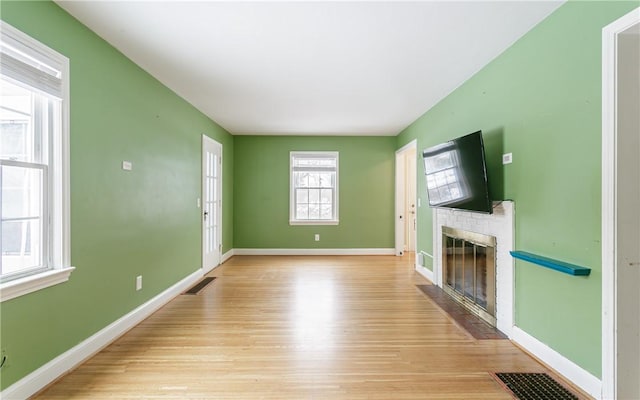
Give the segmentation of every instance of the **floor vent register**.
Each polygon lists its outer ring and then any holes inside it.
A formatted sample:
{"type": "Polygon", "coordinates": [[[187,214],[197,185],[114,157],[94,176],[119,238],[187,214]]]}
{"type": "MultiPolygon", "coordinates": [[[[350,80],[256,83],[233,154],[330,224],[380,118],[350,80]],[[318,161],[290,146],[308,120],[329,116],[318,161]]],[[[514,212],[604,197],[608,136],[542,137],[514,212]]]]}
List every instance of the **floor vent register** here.
{"type": "Polygon", "coordinates": [[[546,373],[495,373],[495,376],[499,383],[515,396],[518,400],[580,400],[578,397],[555,380],[546,373]]]}
{"type": "Polygon", "coordinates": [[[215,279],[215,277],[206,277],[201,281],[188,290],[184,293],[182,294],[189,295],[197,295],[201,291],[215,279]]]}

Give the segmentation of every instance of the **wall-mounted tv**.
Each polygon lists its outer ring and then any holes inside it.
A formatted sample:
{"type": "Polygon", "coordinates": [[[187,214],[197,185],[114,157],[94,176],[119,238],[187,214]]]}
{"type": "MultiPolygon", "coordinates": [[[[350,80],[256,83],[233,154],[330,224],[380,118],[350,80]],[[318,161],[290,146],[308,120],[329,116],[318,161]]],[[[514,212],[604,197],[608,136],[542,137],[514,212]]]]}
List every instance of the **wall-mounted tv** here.
{"type": "Polygon", "coordinates": [[[423,150],[423,156],[427,186],[427,192],[430,206],[452,208],[484,213],[492,213],[492,203],[489,196],[484,147],[481,130],[423,150]]]}

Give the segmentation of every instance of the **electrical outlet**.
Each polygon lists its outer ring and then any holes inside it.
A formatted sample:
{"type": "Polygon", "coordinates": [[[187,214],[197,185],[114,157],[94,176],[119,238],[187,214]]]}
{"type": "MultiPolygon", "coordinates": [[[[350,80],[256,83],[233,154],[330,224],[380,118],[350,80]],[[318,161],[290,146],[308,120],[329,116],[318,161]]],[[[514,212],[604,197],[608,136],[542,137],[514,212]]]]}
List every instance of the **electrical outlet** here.
{"type": "Polygon", "coordinates": [[[320,236],[319,234],[315,234],[315,241],[320,241],[320,236]]]}
{"type": "Polygon", "coordinates": [[[129,161],[122,161],[122,169],[127,171],[131,171],[133,167],[131,162],[129,161]]]}
{"type": "Polygon", "coordinates": [[[136,291],[138,291],[142,289],[142,277],[141,275],[136,277],[136,291]]]}
{"type": "Polygon", "coordinates": [[[507,153],[502,155],[502,163],[504,164],[508,164],[512,163],[512,153],[507,153]]]}

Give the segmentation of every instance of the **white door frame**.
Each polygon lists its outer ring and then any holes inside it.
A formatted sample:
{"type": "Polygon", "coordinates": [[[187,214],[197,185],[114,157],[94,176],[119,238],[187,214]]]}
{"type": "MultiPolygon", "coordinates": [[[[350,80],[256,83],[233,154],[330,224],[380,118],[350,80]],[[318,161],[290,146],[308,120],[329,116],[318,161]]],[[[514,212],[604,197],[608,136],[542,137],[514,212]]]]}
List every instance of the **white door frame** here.
{"type": "Polygon", "coordinates": [[[607,399],[617,399],[617,320],[617,302],[618,290],[616,282],[617,261],[616,226],[617,209],[616,205],[617,187],[617,65],[618,35],[634,25],[640,23],[640,7],[603,28],[602,36],[602,398],[607,399]]]}
{"type": "Polygon", "coordinates": [[[202,197],[201,219],[202,245],[202,264],[203,274],[207,273],[219,265],[220,265],[222,257],[222,180],[223,176],[222,163],[223,148],[222,144],[203,134],[202,139],[201,193],[202,197]],[[217,224],[214,236],[218,239],[214,245],[215,251],[213,259],[207,261],[206,238],[206,218],[212,218],[208,215],[206,208],[207,201],[206,186],[206,178],[207,164],[206,153],[208,147],[213,147],[218,155],[218,175],[217,184],[215,189],[218,199],[213,206],[218,209],[214,214],[217,219],[217,224]]]}
{"type": "MultiPolygon", "coordinates": [[[[395,172],[395,252],[396,256],[400,256],[404,255],[405,235],[404,231],[405,227],[405,221],[407,217],[405,214],[405,172],[404,153],[411,149],[417,150],[417,140],[415,139],[396,151],[395,172]]],[[[413,239],[417,243],[417,228],[413,239]]],[[[417,245],[414,244],[414,247],[417,252],[417,245]]],[[[417,189],[417,180],[415,183],[417,189]]],[[[416,204],[416,198],[413,203],[416,204]]],[[[416,172],[416,180],[417,178],[417,170],[416,172]]]]}

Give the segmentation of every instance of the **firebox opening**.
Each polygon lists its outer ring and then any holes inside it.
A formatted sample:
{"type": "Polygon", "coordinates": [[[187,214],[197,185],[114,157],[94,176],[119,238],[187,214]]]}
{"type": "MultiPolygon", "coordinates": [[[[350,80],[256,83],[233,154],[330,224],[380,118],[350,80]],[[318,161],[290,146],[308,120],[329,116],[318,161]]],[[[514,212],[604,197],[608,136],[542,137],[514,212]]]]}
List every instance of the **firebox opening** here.
{"type": "Polygon", "coordinates": [[[443,284],[443,289],[457,301],[491,325],[496,326],[496,237],[451,228],[443,226],[442,255],[443,271],[444,275],[443,284]]]}

